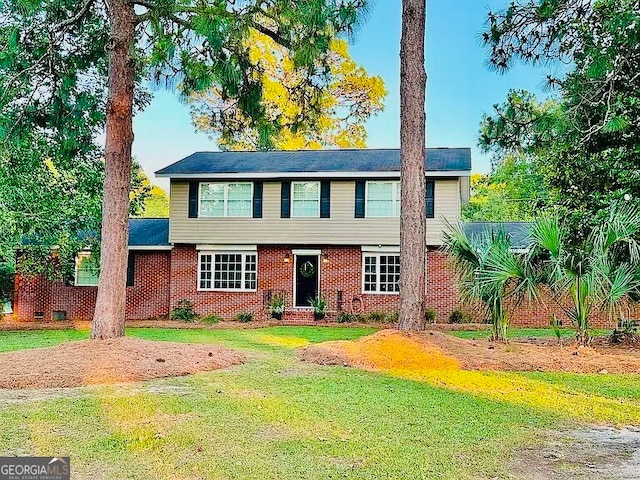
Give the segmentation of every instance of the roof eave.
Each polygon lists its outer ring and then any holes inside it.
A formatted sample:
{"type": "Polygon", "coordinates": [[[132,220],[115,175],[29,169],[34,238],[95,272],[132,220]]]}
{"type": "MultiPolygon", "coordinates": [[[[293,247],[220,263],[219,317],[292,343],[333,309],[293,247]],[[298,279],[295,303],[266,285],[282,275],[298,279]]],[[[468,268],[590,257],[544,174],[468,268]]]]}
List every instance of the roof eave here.
{"type": "MultiPolygon", "coordinates": [[[[160,173],[163,171],[158,171],[155,176],[161,178],[188,179],[269,179],[294,178],[400,178],[400,171],[359,171],[353,172],[341,171],[321,172],[315,171],[293,172],[249,172],[197,173],[160,173]]],[[[468,170],[430,170],[426,171],[426,177],[465,177],[470,176],[470,169],[468,170]]]]}

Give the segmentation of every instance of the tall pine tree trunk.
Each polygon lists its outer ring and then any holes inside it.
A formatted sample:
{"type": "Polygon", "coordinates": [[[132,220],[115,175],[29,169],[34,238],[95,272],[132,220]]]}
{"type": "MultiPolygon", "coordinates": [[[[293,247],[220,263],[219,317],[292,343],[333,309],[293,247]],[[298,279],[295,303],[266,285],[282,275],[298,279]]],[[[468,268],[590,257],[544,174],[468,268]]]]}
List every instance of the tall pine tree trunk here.
{"type": "Polygon", "coordinates": [[[401,105],[401,193],[400,270],[400,297],[399,330],[423,330],[425,325],[424,311],[425,285],[426,227],[425,196],[425,157],[426,127],[425,102],[426,96],[426,73],[424,65],[424,45],[426,14],[426,0],[403,0],[402,24],[400,85],[401,105]]]}
{"type": "Polygon", "coordinates": [[[124,327],[126,300],[126,280],[131,153],[133,137],[132,121],[133,113],[133,96],[135,76],[135,65],[133,55],[136,19],[133,4],[126,0],[108,0],[108,5],[111,29],[111,37],[109,47],[109,92],[106,114],[105,171],[101,242],[100,270],[97,298],[92,327],[91,337],[99,339],[119,337],[124,335],[124,327]]]}

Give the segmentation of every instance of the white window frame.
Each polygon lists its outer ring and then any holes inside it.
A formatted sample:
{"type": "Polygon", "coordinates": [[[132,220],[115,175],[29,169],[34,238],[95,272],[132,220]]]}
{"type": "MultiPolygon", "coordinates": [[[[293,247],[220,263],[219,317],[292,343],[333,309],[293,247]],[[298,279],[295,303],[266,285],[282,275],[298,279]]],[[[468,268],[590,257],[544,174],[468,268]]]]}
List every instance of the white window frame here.
{"type": "Polygon", "coordinates": [[[365,182],[365,218],[400,218],[400,201],[401,189],[399,180],[370,180],[365,182]],[[374,216],[370,215],[368,206],[369,198],[369,185],[374,183],[378,184],[383,183],[392,183],[392,199],[391,199],[394,211],[392,215],[376,215],[374,216]]]}
{"type": "Polygon", "coordinates": [[[204,250],[198,252],[197,277],[197,290],[208,292],[214,291],[229,292],[256,292],[258,284],[258,254],[257,250],[240,250],[236,251],[214,250],[204,250]],[[215,256],[218,255],[242,255],[241,280],[243,287],[239,289],[235,288],[215,288],[215,256]],[[211,283],[211,288],[201,288],[201,272],[202,256],[204,255],[211,255],[212,259],[211,263],[212,267],[211,274],[212,274],[211,283]],[[246,280],[245,276],[247,272],[246,267],[247,260],[245,259],[250,255],[254,255],[256,267],[255,274],[256,275],[255,282],[256,288],[252,289],[244,288],[246,280]]]}
{"type": "Polygon", "coordinates": [[[320,218],[321,202],[321,182],[317,181],[297,181],[291,183],[291,202],[290,211],[291,209],[290,218],[320,218]],[[299,185],[301,184],[316,184],[318,188],[317,203],[317,213],[314,215],[294,215],[295,191],[295,185],[299,185]]]}
{"type": "Polygon", "coordinates": [[[381,253],[364,252],[363,250],[362,254],[361,285],[361,290],[362,294],[381,295],[399,295],[399,291],[388,292],[384,292],[380,291],[380,257],[385,256],[400,256],[399,252],[395,251],[379,252],[381,253]],[[376,257],[376,291],[365,291],[365,257],[376,257]]]}
{"type": "MultiPolygon", "coordinates": [[[[80,269],[80,265],[82,261],[91,257],[92,252],[88,250],[84,250],[77,252],[75,257],[74,280],[74,286],[85,287],[97,287],[97,283],[80,283],[78,280],[78,272],[80,269]]],[[[99,279],[99,273],[98,276],[99,279]]]]}
{"type": "Polygon", "coordinates": [[[198,217],[207,218],[252,218],[253,216],[254,182],[228,181],[230,182],[200,182],[198,190],[198,217]],[[250,207],[248,215],[228,215],[228,204],[229,186],[231,185],[250,185],[251,189],[250,200],[250,207]],[[210,215],[203,213],[201,208],[203,185],[224,185],[223,196],[223,215],[210,215]]]}

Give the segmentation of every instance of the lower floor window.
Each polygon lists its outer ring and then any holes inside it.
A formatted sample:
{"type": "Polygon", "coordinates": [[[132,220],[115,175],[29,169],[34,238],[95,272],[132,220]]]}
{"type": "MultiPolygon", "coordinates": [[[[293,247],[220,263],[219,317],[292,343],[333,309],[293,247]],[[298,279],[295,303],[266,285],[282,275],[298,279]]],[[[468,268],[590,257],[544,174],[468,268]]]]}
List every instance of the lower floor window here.
{"type": "Polygon", "coordinates": [[[98,284],[100,270],[98,263],[91,255],[91,251],[82,251],[77,253],[75,264],[75,277],[74,286],[97,286],[98,284]]]}
{"type": "Polygon", "coordinates": [[[387,255],[375,254],[365,254],[363,257],[363,291],[366,293],[399,293],[400,258],[398,254],[387,255]]]}
{"type": "Polygon", "coordinates": [[[257,255],[255,252],[249,253],[213,253],[201,252],[199,258],[199,288],[202,290],[256,290],[257,286],[257,255]]]}

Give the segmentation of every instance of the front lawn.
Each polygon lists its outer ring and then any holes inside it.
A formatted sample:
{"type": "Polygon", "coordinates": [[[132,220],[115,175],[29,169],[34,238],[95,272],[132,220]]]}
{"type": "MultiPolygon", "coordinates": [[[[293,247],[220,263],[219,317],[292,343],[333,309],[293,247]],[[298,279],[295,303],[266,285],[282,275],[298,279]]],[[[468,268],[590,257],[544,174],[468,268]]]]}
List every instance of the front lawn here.
{"type": "MultiPolygon", "coordinates": [[[[191,376],[132,384],[52,391],[0,391],[0,455],[70,455],[75,478],[188,479],[301,479],[508,478],[507,460],[521,446],[533,443],[539,430],[576,424],[570,415],[524,406],[505,398],[499,401],[430,384],[344,367],[325,367],[298,361],[294,349],[305,344],[340,339],[354,339],[373,332],[370,328],[278,327],[252,330],[199,330],[129,329],[126,334],[144,339],[192,342],[215,342],[245,352],[249,358],[243,366],[191,376]]],[[[55,332],[0,333],[0,349],[7,351],[69,339],[86,338],[86,332],[55,332]]],[[[604,376],[584,376],[561,374],[534,375],[537,382],[553,385],[567,381],[569,388],[598,397],[604,376]]],[[[624,384],[619,375],[604,396],[621,393],[634,402],[640,402],[640,391],[624,384]]],[[[625,376],[637,385],[639,376],[625,376]]]]}

